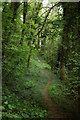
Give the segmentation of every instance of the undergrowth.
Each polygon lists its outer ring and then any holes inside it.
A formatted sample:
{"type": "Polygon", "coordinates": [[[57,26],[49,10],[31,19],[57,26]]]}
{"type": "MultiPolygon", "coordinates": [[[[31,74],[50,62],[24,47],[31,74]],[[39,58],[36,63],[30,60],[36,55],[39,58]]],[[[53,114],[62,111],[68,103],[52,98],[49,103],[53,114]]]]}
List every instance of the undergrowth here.
{"type": "Polygon", "coordinates": [[[4,87],[3,85],[3,108],[2,106],[3,114],[3,120],[5,117],[10,118],[26,118],[30,119],[36,118],[43,119],[43,118],[47,119],[47,114],[48,114],[47,110],[48,110],[47,106],[44,101],[43,90],[45,86],[47,83],[47,77],[46,78],[41,68],[42,66],[48,77],[49,76],[51,79],[51,84],[50,84],[48,89],[48,93],[54,101],[56,105],[59,109],[59,111],[63,112],[65,115],[65,111],[66,113],[70,113],[72,115],[78,113],[77,109],[77,105],[75,101],[73,99],[74,95],[70,93],[70,87],[66,82],[62,82],[50,69],[51,69],[50,65],[45,62],[44,60],[39,57],[40,58],[38,59],[37,57],[33,58],[32,56],[30,64],[30,68],[28,69],[27,70],[25,66],[25,71],[24,75],[21,79],[17,79],[13,81],[15,82],[10,82],[10,85],[8,81],[8,84],[4,87]],[[41,60],[42,65],[40,63],[39,59],[41,60]],[[75,106],[74,104],[75,102],[75,106]],[[76,113],[75,111],[76,109],[76,113]]]}
{"type": "Polygon", "coordinates": [[[78,108],[77,101],[74,95],[71,91],[70,86],[66,81],[64,82],[59,79],[55,74],[52,73],[54,72],[49,72],[48,70],[48,74],[50,75],[52,81],[48,89],[48,92],[52,99],[53,100],[54,100],[60,111],[64,112],[63,113],[67,112],[66,113],[70,114],[71,117],[75,116],[79,116],[77,115],[78,113],[78,108]]]}
{"type": "Polygon", "coordinates": [[[40,63],[39,63],[37,58],[31,58],[30,67],[27,71],[26,66],[25,68],[25,72],[24,77],[20,78],[22,79],[17,79],[13,82],[10,82],[10,86],[8,81],[8,84],[4,87],[3,85],[3,108],[2,106],[3,113],[2,115],[4,120],[5,117],[10,118],[29,118],[27,119],[32,118],[30,119],[35,118],[46,118],[47,116],[47,108],[44,102],[43,92],[43,88],[44,88],[47,82],[47,80],[44,75],[41,69],[40,63]]]}

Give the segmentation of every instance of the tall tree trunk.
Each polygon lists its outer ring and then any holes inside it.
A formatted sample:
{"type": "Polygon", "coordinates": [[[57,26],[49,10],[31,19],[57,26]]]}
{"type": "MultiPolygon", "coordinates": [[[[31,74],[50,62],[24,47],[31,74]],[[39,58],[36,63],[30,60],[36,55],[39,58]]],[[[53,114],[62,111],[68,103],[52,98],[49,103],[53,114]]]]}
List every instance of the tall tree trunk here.
{"type": "MultiPolygon", "coordinates": [[[[25,24],[26,20],[27,8],[27,4],[29,3],[25,2],[23,4],[23,26],[25,24]]],[[[23,41],[25,33],[25,28],[22,29],[22,35],[20,43],[22,47],[23,44],[23,41]]]]}
{"type": "Polygon", "coordinates": [[[66,80],[66,75],[65,70],[66,66],[65,68],[66,64],[66,61],[68,56],[69,48],[69,41],[68,34],[69,30],[68,32],[69,28],[68,26],[70,25],[70,21],[68,20],[72,19],[68,17],[70,17],[70,12],[71,12],[69,8],[67,3],[62,3],[63,7],[63,22],[64,26],[63,27],[63,32],[62,41],[60,49],[61,54],[60,52],[60,76],[61,80],[64,80],[62,81],[66,80]]]}
{"type": "Polygon", "coordinates": [[[66,79],[65,68],[67,62],[69,57],[72,53],[72,50],[70,50],[70,40],[72,42],[73,46],[72,47],[75,52],[75,43],[78,43],[74,41],[79,38],[77,36],[77,30],[78,32],[77,28],[77,24],[76,19],[77,21],[77,16],[76,16],[78,12],[77,13],[78,7],[78,3],[62,3],[63,7],[63,17],[64,23],[63,32],[62,43],[61,47],[60,60],[60,70],[61,68],[60,76],[62,80],[65,80],[66,79]],[[71,32],[74,37],[70,38],[69,34],[70,34],[71,32]]]}

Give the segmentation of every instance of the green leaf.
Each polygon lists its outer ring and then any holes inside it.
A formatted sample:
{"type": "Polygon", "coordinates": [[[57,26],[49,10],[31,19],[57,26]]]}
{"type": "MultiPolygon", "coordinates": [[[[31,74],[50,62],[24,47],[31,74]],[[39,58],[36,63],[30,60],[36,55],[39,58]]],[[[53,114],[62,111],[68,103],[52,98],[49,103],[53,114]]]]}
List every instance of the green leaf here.
{"type": "Polygon", "coordinates": [[[9,103],[8,107],[11,111],[13,108],[14,107],[10,104],[9,103]]]}
{"type": "Polygon", "coordinates": [[[6,107],[2,106],[2,110],[5,110],[5,108],[6,107]]]}
{"type": "Polygon", "coordinates": [[[39,25],[35,24],[35,28],[39,27],[37,26],[39,25]]]}
{"type": "Polygon", "coordinates": [[[7,105],[8,103],[8,101],[5,101],[4,104],[7,105]]]}

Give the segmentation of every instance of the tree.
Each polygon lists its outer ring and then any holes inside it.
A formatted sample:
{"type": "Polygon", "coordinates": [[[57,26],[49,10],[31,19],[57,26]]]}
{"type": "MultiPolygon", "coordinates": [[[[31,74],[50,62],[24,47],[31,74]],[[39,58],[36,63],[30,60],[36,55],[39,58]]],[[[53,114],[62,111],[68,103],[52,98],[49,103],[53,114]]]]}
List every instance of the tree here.
{"type": "MultiPolygon", "coordinates": [[[[68,61],[69,55],[71,55],[72,51],[70,47],[71,47],[70,44],[72,41],[72,44],[74,44],[74,40],[72,40],[76,38],[75,37],[77,34],[76,33],[78,29],[76,25],[75,27],[75,24],[79,25],[77,23],[78,7],[78,3],[62,3],[63,7],[63,24],[64,24],[63,28],[63,32],[62,43],[60,49],[60,53],[61,51],[60,56],[60,67],[61,71],[60,76],[62,80],[65,80],[66,78],[65,70],[67,61],[68,61]],[[69,38],[71,37],[70,34],[73,34],[74,37],[73,38],[69,38]],[[74,28],[74,32],[73,30],[74,28]]],[[[73,46],[75,45],[71,45],[73,46]]],[[[78,37],[77,38],[78,40],[78,37]]],[[[72,68],[72,65],[71,66],[72,68]]]]}
{"type": "Polygon", "coordinates": [[[20,67],[21,68],[21,70],[25,64],[25,59],[26,51],[25,53],[26,48],[26,44],[25,47],[21,48],[23,47],[20,47],[19,42],[21,38],[20,30],[21,32],[22,30],[22,26],[21,28],[22,22],[20,18],[21,12],[18,16],[18,12],[20,8],[21,3],[11,2],[13,3],[3,3],[3,7],[2,16],[3,19],[2,24],[2,29],[3,27],[2,32],[3,38],[2,43],[3,47],[3,51],[2,58],[3,56],[2,60],[3,70],[4,77],[3,75],[3,81],[6,83],[8,83],[8,80],[11,84],[12,80],[17,79],[17,76],[18,78],[20,74],[21,75],[20,67]],[[24,61],[24,65],[23,64],[24,61]],[[6,77],[6,81],[5,79],[6,77]],[[14,60],[11,60],[12,59],[14,60]]]}
{"type": "Polygon", "coordinates": [[[26,17],[28,4],[28,0],[27,2],[23,2],[23,24],[22,35],[20,43],[21,45],[22,46],[24,38],[25,32],[25,26],[24,28],[26,21],[26,17]]]}

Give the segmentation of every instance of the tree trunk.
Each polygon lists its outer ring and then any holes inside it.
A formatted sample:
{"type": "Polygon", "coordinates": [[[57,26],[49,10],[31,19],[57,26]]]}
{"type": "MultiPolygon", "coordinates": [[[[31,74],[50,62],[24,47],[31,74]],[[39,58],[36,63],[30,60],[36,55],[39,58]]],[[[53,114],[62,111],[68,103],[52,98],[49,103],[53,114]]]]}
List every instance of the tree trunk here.
{"type": "Polygon", "coordinates": [[[61,66],[60,71],[60,79],[65,81],[66,79],[65,67],[65,63],[63,63],[65,62],[61,63],[60,68],[61,66]]]}
{"type": "MultiPolygon", "coordinates": [[[[61,47],[60,60],[60,70],[61,68],[60,77],[63,81],[64,80],[66,79],[65,68],[65,67],[70,55],[72,54],[72,50],[70,50],[70,41],[74,44],[76,39],[75,36],[77,36],[76,28],[77,28],[76,20],[77,20],[76,16],[78,7],[78,3],[62,3],[63,7],[63,22],[64,26],[63,29],[63,34],[61,47]],[[74,37],[72,38],[71,39],[69,34],[70,34],[71,32],[74,37]],[[75,25],[76,23],[76,27],[75,25]]],[[[74,49],[75,52],[75,46],[74,45],[71,47],[74,49]]]]}
{"type": "Polygon", "coordinates": [[[32,48],[31,46],[28,58],[27,67],[28,69],[29,67],[30,60],[31,56],[32,48]]]}
{"type": "MultiPolygon", "coordinates": [[[[26,20],[26,18],[27,6],[28,3],[26,2],[22,3],[24,4],[23,7],[23,26],[25,24],[26,20]]],[[[25,28],[22,29],[22,35],[20,43],[22,47],[23,44],[23,41],[25,33],[25,28]]]]}
{"type": "Polygon", "coordinates": [[[61,80],[64,80],[62,81],[66,80],[66,75],[65,70],[66,66],[65,68],[66,65],[66,63],[69,53],[69,39],[68,35],[69,31],[69,28],[71,24],[71,19],[70,15],[71,13],[71,9],[70,9],[68,4],[66,3],[62,3],[63,7],[63,26],[64,24],[63,28],[63,32],[62,41],[60,49],[60,76],[61,80]]]}
{"type": "Polygon", "coordinates": [[[13,17],[11,21],[12,24],[15,20],[17,15],[17,11],[20,5],[20,2],[11,2],[11,8],[13,11],[13,17]]]}

